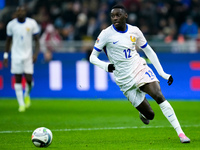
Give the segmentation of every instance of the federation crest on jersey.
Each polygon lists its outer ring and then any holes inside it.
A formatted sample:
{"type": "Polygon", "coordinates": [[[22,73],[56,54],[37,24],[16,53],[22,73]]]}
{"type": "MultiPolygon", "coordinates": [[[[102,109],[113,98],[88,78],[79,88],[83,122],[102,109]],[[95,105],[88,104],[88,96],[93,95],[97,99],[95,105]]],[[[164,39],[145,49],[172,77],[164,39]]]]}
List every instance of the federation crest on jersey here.
{"type": "Polygon", "coordinates": [[[136,43],[136,38],[131,36],[130,35],[130,39],[133,43],[131,44],[135,45],[136,44],[135,41],[136,43]]]}
{"type": "Polygon", "coordinates": [[[132,42],[136,42],[136,38],[131,36],[130,37],[130,38],[132,42]]]}
{"type": "Polygon", "coordinates": [[[30,28],[28,27],[26,27],[26,31],[29,32],[30,30],[30,28]]]}

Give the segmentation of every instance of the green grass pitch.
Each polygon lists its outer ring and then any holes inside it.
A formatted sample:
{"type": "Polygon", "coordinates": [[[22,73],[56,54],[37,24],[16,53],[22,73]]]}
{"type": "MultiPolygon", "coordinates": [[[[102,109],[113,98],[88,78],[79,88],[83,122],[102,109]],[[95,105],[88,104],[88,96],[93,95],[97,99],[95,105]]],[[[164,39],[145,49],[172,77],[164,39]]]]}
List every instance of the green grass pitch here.
{"type": "Polygon", "coordinates": [[[149,101],[155,113],[155,117],[153,121],[151,121],[149,125],[145,125],[140,121],[138,112],[127,100],[84,100],[78,99],[74,100],[48,99],[33,99],[31,107],[23,113],[18,113],[18,105],[16,99],[4,99],[0,98],[0,149],[2,150],[6,149],[10,150],[14,149],[19,150],[33,150],[38,148],[33,145],[31,141],[31,136],[34,129],[44,126],[50,129],[53,134],[53,140],[51,145],[46,149],[58,150],[62,149],[67,150],[142,150],[200,150],[200,102],[196,101],[169,101],[173,107],[183,129],[187,136],[191,139],[191,143],[184,144],[180,143],[179,139],[176,133],[162,113],[158,105],[153,101],[149,101]]]}

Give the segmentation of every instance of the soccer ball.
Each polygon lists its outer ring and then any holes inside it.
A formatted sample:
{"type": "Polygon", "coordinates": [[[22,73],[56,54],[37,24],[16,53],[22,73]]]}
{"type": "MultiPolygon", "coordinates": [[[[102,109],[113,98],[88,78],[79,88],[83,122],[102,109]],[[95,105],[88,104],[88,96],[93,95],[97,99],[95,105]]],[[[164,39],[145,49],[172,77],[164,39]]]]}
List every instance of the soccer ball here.
{"type": "Polygon", "coordinates": [[[49,128],[42,127],[38,127],[40,128],[35,129],[33,133],[32,134],[32,139],[31,137],[33,144],[37,147],[47,147],[51,144],[53,137],[51,130],[47,129],[49,128]]]}

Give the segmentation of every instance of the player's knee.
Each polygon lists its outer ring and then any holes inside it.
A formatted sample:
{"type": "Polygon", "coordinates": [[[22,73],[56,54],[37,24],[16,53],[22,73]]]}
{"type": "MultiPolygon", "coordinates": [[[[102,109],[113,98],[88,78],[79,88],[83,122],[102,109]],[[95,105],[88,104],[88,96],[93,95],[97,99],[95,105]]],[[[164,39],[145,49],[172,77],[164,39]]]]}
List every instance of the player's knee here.
{"type": "Polygon", "coordinates": [[[160,91],[156,93],[154,97],[154,98],[158,104],[162,103],[165,99],[161,91],[160,91]]]}
{"type": "Polygon", "coordinates": [[[149,112],[145,117],[149,120],[153,120],[155,115],[152,109],[150,112],[149,110],[149,112]]]}
{"type": "Polygon", "coordinates": [[[30,84],[32,83],[32,78],[30,77],[26,77],[26,81],[29,85],[30,84]]]}
{"type": "Polygon", "coordinates": [[[150,113],[150,117],[149,120],[153,120],[155,115],[153,111],[150,113]]]}

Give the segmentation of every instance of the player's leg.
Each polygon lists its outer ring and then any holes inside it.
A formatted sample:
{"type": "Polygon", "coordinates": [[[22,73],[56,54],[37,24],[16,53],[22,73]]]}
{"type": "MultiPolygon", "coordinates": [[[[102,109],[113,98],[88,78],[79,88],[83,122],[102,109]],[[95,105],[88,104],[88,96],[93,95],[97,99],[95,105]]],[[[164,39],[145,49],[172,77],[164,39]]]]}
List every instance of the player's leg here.
{"type": "Polygon", "coordinates": [[[149,120],[152,120],[154,117],[154,113],[149,103],[145,97],[146,93],[141,91],[140,89],[136,88],[134,86],[125,92],[124,93],[124,94],[127,98],[132,104],[139,112],[140,114],[140,119],[144,122],[142,123],[149,124],[149,120]]]}
{"type": "Polygon", "coordinates": [[[15,75],[15,82],[14,87],[16,95],[17,100],[19,105],[19,112],[24,112],[25,110],[25,106],[23,96],[23,90],[21,82],[22,81],[23,69],[23,64],[21,60],[17,59],[11,59],[11,73],[15,75]]]}
{"type": "Polygon", "coordinates": [[[140,87],[140,91],[141,90],[148,94],[159,104],[160,104],[165,101],[165,98],[162,93],[161,90],[159,82],[155,81],[157,82],[154,82],[148,83],[140,87]]]}
{"type": "Polygon", "coordinates": [[[144,124],[149,124],[149,120],[153,120],[154,116],[154,113],[149,103],[146,98],[145,98],[140,105],[135,108],[140,112],[140,118],[144,124]]]}
{"type": "Polygon", "coordinates": [[[33,76],[33,62],[32,58],[27,58],[29,59],[24,60],[24,71],[26,82],[25,95],[24,93],[25,104],[26,108],[30,107],[31,103],[30,97],[30,93],[32,89],[33,85],[32,74],[33,76]]]}
{"type": "Polygon", "coordinates": [[[24,112],[25,110],[25,105],[23,97],[23,90],[21,82],[22,80],[22,74],[15,74],[15,82],[14,87],[17,99],[19,106],[19,110],[18,108],[19,112],[24,112]]]}
{"type": "Polygon", "coordinates": [[[182,143],[186,143],[190,142],[190,139],[186,137],[183,131],[182,130],[178,120],[172,107],[168,101],[166,100],[165,99],[161,91],[160,84],[157,82],[153,82],[151,83],[150,83],[143,85],[140,89],[150,95],[159,105],[163,113],[168,120],[174,128],[179,136],[182,143]]]}
{"type": "Polygon", "coordinates": [[[30,107],[31,103],[30,97],[30,93],[32,89],[33,85],[32,76],[32,74],[25,74],[26,84],[24,96],[25,104],[26,108],[30,107]]]}

